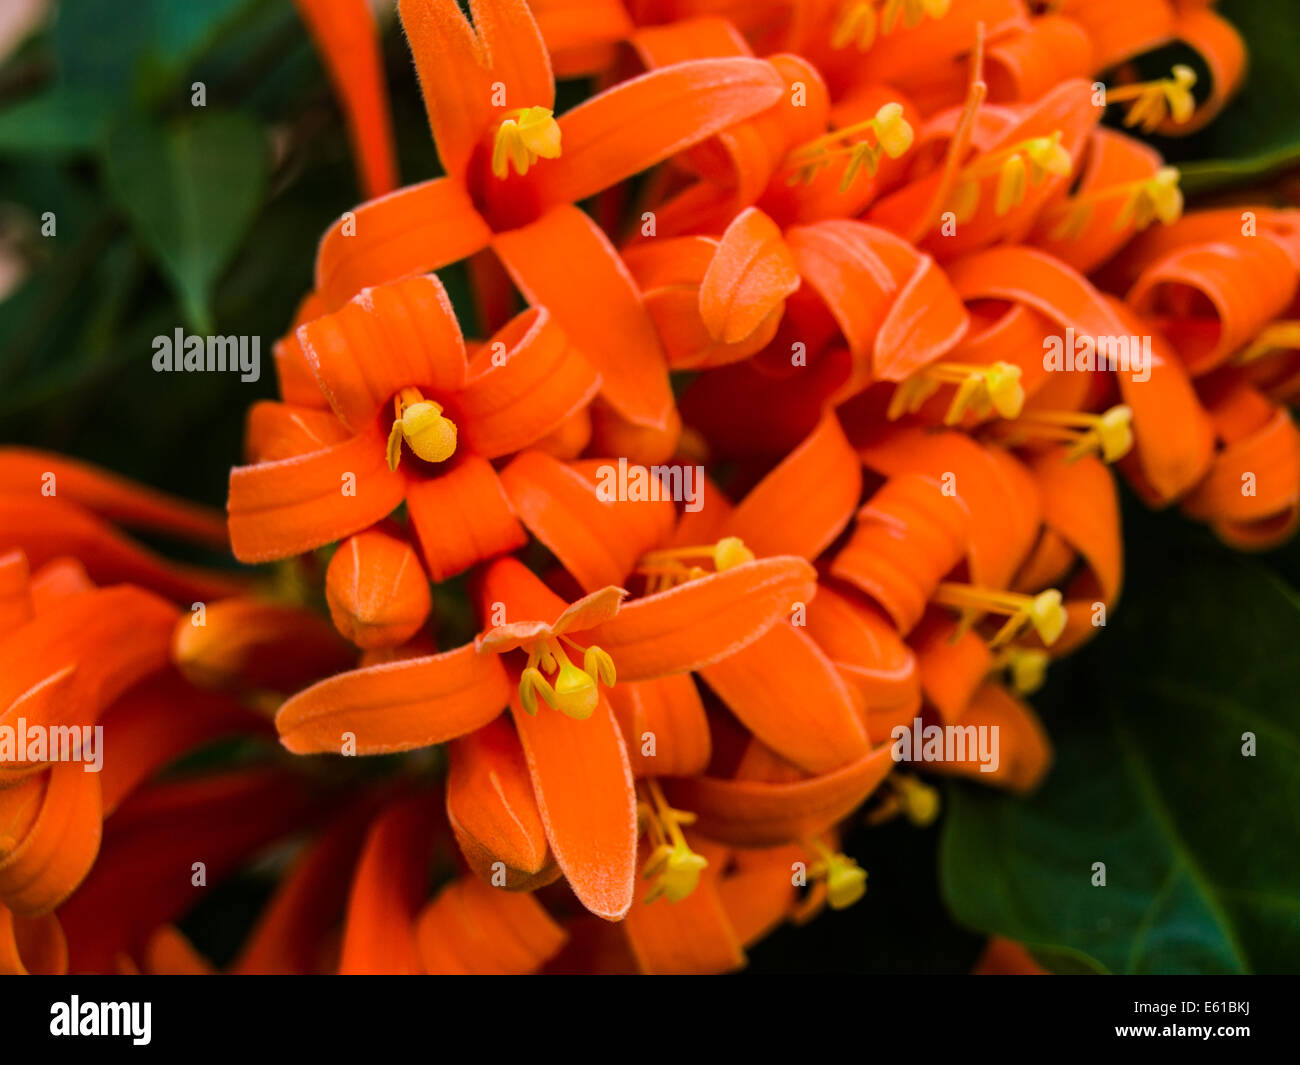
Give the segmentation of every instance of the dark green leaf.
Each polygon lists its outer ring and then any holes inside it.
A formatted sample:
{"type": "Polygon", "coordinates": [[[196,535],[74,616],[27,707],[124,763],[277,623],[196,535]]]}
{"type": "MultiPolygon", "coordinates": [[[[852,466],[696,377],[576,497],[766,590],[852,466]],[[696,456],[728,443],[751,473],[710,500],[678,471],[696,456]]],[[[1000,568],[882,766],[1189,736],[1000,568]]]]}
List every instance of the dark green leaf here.
{"type": "Polygon", "coordinates": [[[1087,653],[1054,668],[1054,683],[1040,701],[1059,757],[1044,787],[1032,800],[1021,801],[969,785],[954,788],[943,843],[943,891],[957,918],[977,929],[1001,933],[1027,943],[1057,968],[1092,968],[1114,972],[1274,972],[1291,970],[1300,954],[1300,873],[1295,862],[1300,836],[1300,607],[1295,592],[1265,567],[1216,547],[1158,549],[1132,561],[1132,587],[1111,623],[1087,653]],[[1095,862],[1106,865],[1106,887],[1092,886],[1095,862]],[[1243,756],[1245,733],[1255,736],[1256,754],[1243,756]]]}
{"type": "Polygon", "coordinates": [[[152,250],[176,289],[191,325],[200,332],[209,332],[209,293],[212,285],[237,248],[260,203],[266,181],[266,149],[259,126],[243,116],[207,111],[184,123],[165,130],[145,125],[130,125],[113,132],[106,153],[109,176],[115,196],[125,208],[145,244],[152,250]]]}

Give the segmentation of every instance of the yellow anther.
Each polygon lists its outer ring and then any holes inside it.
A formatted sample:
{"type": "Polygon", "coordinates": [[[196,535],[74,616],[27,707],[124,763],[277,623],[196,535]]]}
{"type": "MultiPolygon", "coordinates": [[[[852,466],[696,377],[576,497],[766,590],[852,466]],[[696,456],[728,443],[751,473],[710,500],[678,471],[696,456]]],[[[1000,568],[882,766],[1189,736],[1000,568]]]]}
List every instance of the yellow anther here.
{"type": "Polygon", "coordinates": [[[818,838],[814,838],[807,843],[821,858],[809,868],[809,876],[816,880],[824,879],[827,887],[827,900],[832,909],[841,910],[853,905],[865,895],[867,886],[867,873],[850,857],[838,852],[834,852],[818,838]]]}
{"type": "Polygon", "coordinates": [[[856,0],[844,6],[832,32],[831,43],[833,48],[842,49],[853,43],[861,51],[867,51],[875,41],[878,31],[887,34],[895,30],[900,21],[909,28],[917,26],[925,16],[937,19],[947,14],[951,0],[856,0]]]}
{"type": "Polygon", "coordinates": [[[638,809],[654,848],[642,871],[643,878],[655,881],[646,894],[643,902],[649,903],[662,896],[672,903],[678,902],[690,895],[698,885],[701,874],[708,865],[707,859],[692,850],[680,827],[694,823],[695,814],[674,809],[669,805],[657,781],[650,777],[643,784],[649,799],[640,804],[638,809]]]}
{"type": "Polygon", "coordinates": [[[882,150],[892,159],[898,159],[911,148],[914,140],[914,130],[905,118],[902,105],[896,102],[890,102],[879,108],[874,119],[874,126],[882,150]]]}
{"type": "Polygon", "coordinates": [[[400,460],[401,444],[404,440],[416,456],[426,461],[436,463],[446,461],[454,454],[457,444],[457,426],[443,412],[442,405],[424,398],[417,388],[405,388],[395,399],[395,418],[387,443],[387,457],[389,468],[395,471],[400,460]]]}
{"type": "Polygon", "coordinates": [[[1053,211],[1049,217],[1059,219],[1051,231],[1052,238],[1058,240],[1073,239],[1081,235],[1092,218],[1097,204],[1110,200],[1123,199],[1123,205],[1113,224],[1115,231],[1131,226],[1140,232],[1157,220],[1167,225],[1178,221],[1183,212],[1184,198],[1180,188],[1180,173],[1176,167],[1161,167],[1152,177],[1092,191],[1069,200],[1053,211]]]}
{"type": "Polygon", "coordinates": [[[1060,591],[1049,589],[1034,596],[983,588],[959,583],[946,582],[940,585],[934,596],[936,602],[958,609],[963,614],[959,632],[967,629],[981,613],[992,613],[1006,616],[1008,620],[989,642],[991,648],[1000,648],[1020,633],[1026,626],[1031,625],[1045,645],[1051,646],[1063,632],[1067,618],[1060,591]]]}
{"type": "Polygon", "coordinates": [[[1124,457],[1133,446],[1132,411],[1127,405],[1119,404],[1100,414],[1081,412],[1029,411],[1007,424],[1001,435],[1012,441],[1022,441],[1032,437],[1060,441],[1071,445],[1065,456],[1066,462],[1073,462],[1088,454],[1097,454],[1107,463],[1113,463],[1124,457]]]}
{"type": "Polygon", "coordinates": [[[836,130],[807,142],[792,150],[785,159],[784,168],[790,172],[787,184],[808,183],[834,159],[847,157],[848,162],[840,183],[840,191],[846,191],[863,168],[873,175],[877,172],[882,155],[896,160],[909,150],[914,140],[914,130],[905,118],[901,104],[892,102],[881,106],[873,118],[836,130]],[[858,139],[868,131],[874,135],[871,139],[858,139]]]}
{"type": "Polygon", "coordinates": [[[957,391],[944,419],[944,425],[958,425],[969,410],[982,420],[994,413],[1003,418],[1017,418],[1021,412],[1026,396],[1021,383],[1021,369],[1013,364],[1000,361],[987,366],[958,363],[935,363],[900,384],[894,393],[886,415],[892,420],[917,411],[944,384],[957,385],[957,391]]]}
{"type": "Polygon", "coordinates": [[[1048,136],[1030,138],[980,157],[962,170],[949,198],[947,209],[953,213],[959,223],[969,221],[975,214],[981,198],[981,183],[987,177],[997,176],[996,213],[1000,216],[1022,203],[1030,186],[1040,184],[1050,175],[1060,177],[1070,175],[1073,165],[1070,155],[1063,145],[1061,132],[1057,131],[1048,136]]]}
{"type": "Polygon", "coordinates": [[[584,665],[580,669],[569,658],[560,642],[562,638],[539,641],[530,649],[528,663],[520,678],[519,693],[522,706],[531,716],[537,713],[537,695],[541,696],[546,705],[576,720],[585,720],[593,714],[599,702],[597,680],[612,688],[616,680],[615,665],[608,653],[594,645],[584,650],[584,665]],[[546,679],[545,673],[555,673],[554,684],[546,679]]]}
{"type": "Polygon", "coordinates": [[[718,541],[713,550],[713,558],[716,571],[723,572],[741,564],[754,561],[755,557],[752,551],[748,549],[740,538],[732,536],[724,538],[718,541]]]}
{"type": "Polygon", "coordinates": [[[1145,132],[1154,132],[1167,118],[1176,124],[1184,124],[1195,114],[1196,102],[1192,90],[1197,82],[1197,75],[1192,68],[1182,64],[1173,66],[1170,77],[1149,82],[1126,85],[1108,89],[1106,98],[1108,103],[1132,102],[1123,124],[1127,127],[1139,127],[1145,132]]]}
{"type": "Polygon", "coordinates": [[[938,791],[915,776],[896,774],[890,777],[896,792],[901,810],[911,823],[919,827],[927,827],[935,821],[941,809],[941,801],[938,791]]]}
{"type": "Polygon", "coordinates": [[[540,158],[555,159],[561,156],[561,131],[551,109],[543,107],[529,107],[514,112],[501,123],[496,132],[491,163],[493,175],[504,180],[511,168],[522,175],[540,158]]]}
{"type": "Polygon", "coordinates": [[[708,575],[708,571],[697,563],[689,564],[687,560],[705,560],[713,562],[714,572],[723,572],[742,564],[754,561],[755,556],[738,537],[723,537],[716,544],[658,550],[647,553],[639,562],[636,571],[650,579],[656,587],[662,585],[667,587],[708,575]]]}
{"type": "Polygon", "coordinates": [[[1030,695],[1040,689],[1045,682],[1050,659],[1047,653],[1041,649],[1007,646],[994,662],[994,669],[1007,671],[1013,688],[1019,694],[1030,695]]]}

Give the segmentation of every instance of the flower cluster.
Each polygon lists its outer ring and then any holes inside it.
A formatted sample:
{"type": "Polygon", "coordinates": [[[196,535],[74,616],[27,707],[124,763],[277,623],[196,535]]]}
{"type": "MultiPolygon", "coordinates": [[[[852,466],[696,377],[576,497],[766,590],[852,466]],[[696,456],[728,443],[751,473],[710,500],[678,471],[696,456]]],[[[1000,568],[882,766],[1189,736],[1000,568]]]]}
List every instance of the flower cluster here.
{"type": "Polygon", "coordinates": [[[112,532],[104,518],[212,540],[208,519],[50,456],[0,455],[1,552],[0,569],[0,722],[21,712],[119,725],[104,781],[31,765],[0,781],[0,965],[89,969],[209,970],[171,923],[183,910],[192,854],[226,868],[285,832],[309,835],[231,969],[254,972],[724,972],[744,965],[745,949],[780,924],[861,899],[867,873],[840,848],[846,827],[901,816],[925,825],[939,814],[933,771],[1026,793],[1048,772],[1051,745],[1026,701],[1054,659],[1096,635],[1120,597],[1123,551],[1113,465],[1151,506],[1174,505],[1242,548],[1276,544],[1300,517],[1300,440],[1286,405],[1300,395],[1300,214],[1263,208],[1184,213],[1177,172],[1130,131],[1191,131],[1216,115],[1244,73],[1241,41],[1204,0],[469,0],[402,0],[399,6],[444,175],[396,190],[380,66],[356,37],[373,31],[349,4],[301,3],[344,98],[369,199],[328,229],[319,247],[314,285],[274,352],[280,399],[255,405],[227,501],[230,548],[243,563],[276,563],[277,578],[251,590],[161,563],[112,532]],[[102,816],[173,756],[233,726],[254,733],[270,719],[289,758],[266,768],[152,783],[126,799],[99,839],[102,816]],[[898,742],[937,725],[998,739],[993,761],[970,746],[900,766],[898,742]],[[1199,54],[1209,83],[1185,66],[1141,82],[1133,60],[1175,39],[1199,54]],[[173,894],[122,899],[124,882],[166,868],[173,894]],[[557,115],[556,76],[599,87],[557,115]],[[59,517],[35,496],[44,469],[60,474],[59,517]],[[359,773],[344,758],[384,755],[383,772],[359,773]],[[450,275],[469,278],[470,299],[453,307],[450,275]],[[81,841],[47,860],[51,832],[81,841]]]}

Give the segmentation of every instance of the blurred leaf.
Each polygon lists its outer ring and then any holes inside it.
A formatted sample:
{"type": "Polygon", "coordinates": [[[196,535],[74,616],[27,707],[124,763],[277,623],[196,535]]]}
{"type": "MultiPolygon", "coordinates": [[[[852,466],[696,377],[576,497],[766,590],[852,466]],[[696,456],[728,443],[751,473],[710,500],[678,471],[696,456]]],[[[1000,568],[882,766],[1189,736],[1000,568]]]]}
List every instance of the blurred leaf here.
{"type": "Polygon", "coordinates": [[[86,151],[96,148],[103,138],[111,114],[102,96],[93,93],[65,89],[56,89],[42,95],[23,100],[0,113],[0,152],[53,152],[86,151]]]}
{"type": "Polygon", "coordinates": [[[1300,110],[1293,105],[1300,97],[1300,25],[1294,0],[1224,0],[1218,6],[1219,13],[1232,22],[1246,41],[1250,65],[1243,90],[1208,128],[1178,145],[1176,157],[1192,161],[1180,165],[1185,191],[1198,192],[1253,180],[1300,159],[1300,110]]]}
{"type": "Polygon", "coordinates": [[[241,115],[206,112],[166,130],[134,123],[112,133],[105,154],[113,193],[126,210],[141,237],[160,262],[177,291],[190,324],[200,333],[210,332],[209,294],[212,285],[237,249],[261,201],[266,181],[266,148],[260,128],[251,120],[241,115]]]}
{"type": "Polygon", "coordinates": [[[1300,598],[1270,570],[1215,545],[1182,550],[1164,546],[1158,534],[1145,554],[1132,560],[1133,584],[1111,623],[1085,654],[1053,667],[1053,683],[1039,700],[1059,758],[1040,794],[1024,802],[969,785],[954,787],[943,839],[943,886],[948,903],[962,923],[1023,941],[1057,969],[1091,968],[1122,973],[1287,971],[1300,955],[1300,876],[1295,863],[1300,823],[1300,598]],[[1106,887],[1091,884],[1093,862],[1106,863],[1106,887]],[[1243,756],[1243,733],[1256,736],[1257,755],[1243,756]]]}
{"type": "Polygon", "coordinates": [[[74,89],[94,92],[115,103],[133,98],[142,102],[154,100],[174,87],[176,79],[253,5],[257,0],[133,0],[125,8],[121,0],[77,0],[60,5],[53,33],[55,53],[64,84],[74,89]]]}

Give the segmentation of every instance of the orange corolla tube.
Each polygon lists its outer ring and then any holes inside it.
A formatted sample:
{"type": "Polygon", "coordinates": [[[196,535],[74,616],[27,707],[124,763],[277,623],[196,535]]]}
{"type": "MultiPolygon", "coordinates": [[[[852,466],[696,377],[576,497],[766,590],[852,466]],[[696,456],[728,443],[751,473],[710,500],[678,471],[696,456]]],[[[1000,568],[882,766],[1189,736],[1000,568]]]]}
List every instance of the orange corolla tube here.
{"type": "Polygon", "coordinates": [[[1210,523],[1217,535],[1232,546],[1253,551],[1275,546],[1293,533],[1300,518],[1300,433],[1286,408],[1278,406],[1246,384],[1238,382],[1222,389],[1211,401],[1210,410],[1222,446],[1203,481],[1181,502],[1182,510],[1191,517],[1210,523]]]}
{"type": "Polygon", "coordinates": [[[20,917],[0,904],[0,975],[65,975],[68,967],[68,951],[62,928],[56,915],[50,914],[34,918],[20,917]]]}
{"type": "Polygon", "coordinates": [[[502,892],[472,877],[451,881],[422,909],[416,929],[417,947],[423,972],[438,975],[525,975],[534,973],[559,953],[568,938],[563,928],[532,895],[502,892]]]}
{"type": "Polygon", "coordinates": [[[369,828],[352,881],[344,924],[338,972],[344,975],[383,974],[418,974],[423,970],[416,941],[416,920],[427,891],[428,867],[437,838],[436,801],[432,793],[422,793],[395,800],[376,817],[369,828]]]}
{"type": "MultiPolygon", "coordinates": [[[[932,608],[909,636],[909,644],[915,652],[923,692],[927,703],[935,708],[945,725],[959,721],[976,693],[994,667],[994,656],[986,641],[973,631],[961,631],[956,621],[948,612],[932,608]]],[[[899,722],[910,727],[911,721],[899,722]]]]}
{"type": "Polygon", "coordinates": [[[227,549],[228,541],[221,515],[205,507],[174,498],[89,464],[49,452],[17,447],[0,447],[0,496],[55,498],[75,505],[113,524],[166,535],[222,550],[227,549]]]}
{"type": "MultiPolygon", "coordinates": [[[[14,726],[20,717],[30,726],[79,726],[93,724],[113,700],[141,679],[167,665],[168,635],[176,619],[176,609],[150,593],[126,585],[77,594],[14,629],[0,643],[0,722],[14,726]]],[[[0,782],[15,780],[40,770],[52,756],[48,750],[31,762],[24,751],[19,759],[0,763],[0,782]]]]}
{"type": "Polygon", "coordinates": [[[957,432],[926,432],[918,427],[898,427],[870,435],[858,450],[866,466],[890,478],[911,472],[951,486],[952,497],[964,504],[970,515],[968,559],[972,580],[986,587],[1007,587],[1036,539],[1041,521],[1041,504],[1033,484],[1014,463],[1007,462],[1000,449],[984,446],[957,432]]]}
{"type": "Polygon", "coordinates": [[[1144,269],[1126,300],[1139,315],[1155,324],[1170,341],[1190,373],[1195,377],[1213,369],[1251,341],[1269,321],[1282,315],[1291,304],[1297,289],[1297,270],[1287,249],[1268,237],[1238,236],[1234,239],[1223,238],[1213,243],[1183,245],[1144,269]]]}
{"type": "Polygon", "coordinates": [[[997,785],[1018,793],[1029,793],[1043,781],[1051,762],[1052,750],[1047,733],[1031,708],[997,683],[990,681],[978,690],[957,723],[961,726],[985,727],[997,730],[999,749],[997,769],[984,772],[979,758],[972,755],[965,761],[938,761],[926,764],[935,772],[967,776],[985,783],[997,785]]]}
{"type": "Polygon", "coordinates": [[[695,682],[689,674],[677,674],[648,681],[619,684],[609,691],[608,699],[622,730],[634,777],[689,776],[705,771],[711,757],[712,741],[706,712],[695,682]]]}
{"type": "Polygon", "coordinates": [[[822,584],[807,611],[808,633],[832,662],[848,686],[871,742],[878,743],[890,735],[893,726],[911,721],[921,702],[920,679],[916,655],[902,640],[888,617],[864,599],[856,599],[822,584]]]}
{"type": "Polygon", "coordinates": [[[944,492],[940,482],[916,473],[891,477],[861,510],[852,536],[831,564],[831,575],[858,588],[886,612],[904,637],[916,626],[941,580],[962,561],[968,549],[970,512],[959,497],[944,492]]]}
{"type": "Polygon", "coordinates": [[[838,322],[854,357],[855,381],[863,385],[873,379],[900,380],[941,356],[961,339],[969,325],[967,313],[947,280],[931,258],[886,231],[861,222],[840,220],[822,222],[789,230],[786,235],[801,277],[820,295],[838,322]]]}
{"type": "Polygon", "coordinates": [[[638,969],[643,975],[684,974],[702,975],[729,972],[743,967],[746,959],[740,939],[729,918],[720,893],[720,865],[726,853],[726,848],[692,836],[691,847],[708,861],[696,886],[687,897],[668,903],[645,903],[651,887],[644,877],[638,883],[638,898],[622,926],[638,969]]]}
{"type": "Polygon", "coordinates": [[[351,889],[351,878],[374,815],[375,800],[368,798],[333,820],[295,861],[285,875],[229,970],[235,974],[316,974],[338,970],[337,945],[330,934],[346,908],[351,889]]]}
{"type": "Polygon", "coordinates": [[[1061,13],[1073,19],[1085,28],[1092,43],[1098,69],[1106,69],[1167,42],[1173,34],[1176,21],[1175,5],[1169,0],[1150,0],[1135,3],[1128,0],[1062,0],[1054,7],[1061,13]]]}
{"type": "Polygon", "coordinates": [[[630,248],[623,257],[642,290],[644,301],[654,319],[669,365],[675,369],[701,369],[747,358],[766,346],[776,334],[787,297],[800,286],[790,251],[773,222],[754,207],[738,216],[717,241],[702,236],[648,241],[630,248]]]}
{"type": "Polygon", "coordinates": [[[50,913],[68,897],[87,875],[99,851],[102,820],[100,782],[97,773],[87,772],[81,763],[68,761],[56,763],[47,771],[0,790],[0,903],[20,917],[37,917],[50,913]]]}
{"type": "Polygon", "coordinates": [[[371,199],[391,191],[397,184],[397,169],[378,27],[368,0],[295,0],[295,4],[323,57],[335,90],[343,106],[365,197],[371,199]]]}
{"type": "Polygon", "coordinates": [[[299,608],[244,596],[195,606],[176,621],[170,642],[171,660],[189,681],[199,687],[245,691],[265,690],[287,692],[348,667],[354,659],[351,649],[322,617],[299,608]]]}
{"type": "Polygon", "coordinates": [[[236,771],[193,779],[154,784],[130,797],[106,823],[101,853],[85,882],[58,912],[69,946],[69,971],[76,973],[114,972],[119,956],[140,956],[152,932],[192,906],[200,895],[251,853],[301,825],[313,807],[301,783],[278,772],[258,769],[236,771]],[[208,888],[192,884],[192,865],[202,853],[208,888]],[[150,891],[139,891],[140,883],[149,883],[150,891]]]}
{"type": "Polygon", "coordinates": [[[1044,529],[1086,564],[1085,570],[1074,577],[1064,591],[1067,620],[1065,631],[1051,649],[1053,656],[1065,655],[1096,634],[1120,595],[1123,572],[1123,555],[1118,494],[1110,470],[1099,459],[1088,455],[1073,463],[1064,463],[1061,451],[1049,451],[1027,458],[1042,497],[1044,529]]]}
{"type": "Polygon", "coordinates": [[[877,746],[851,764],[825,774],[784,782],[719,778],[704,776],[666,780],[663,787],[673,805],[695,812],[697,830],[708,838],[743,847],[777,846],[825,831],[859,807],[895,766],[889,745],[877,746]]]}

